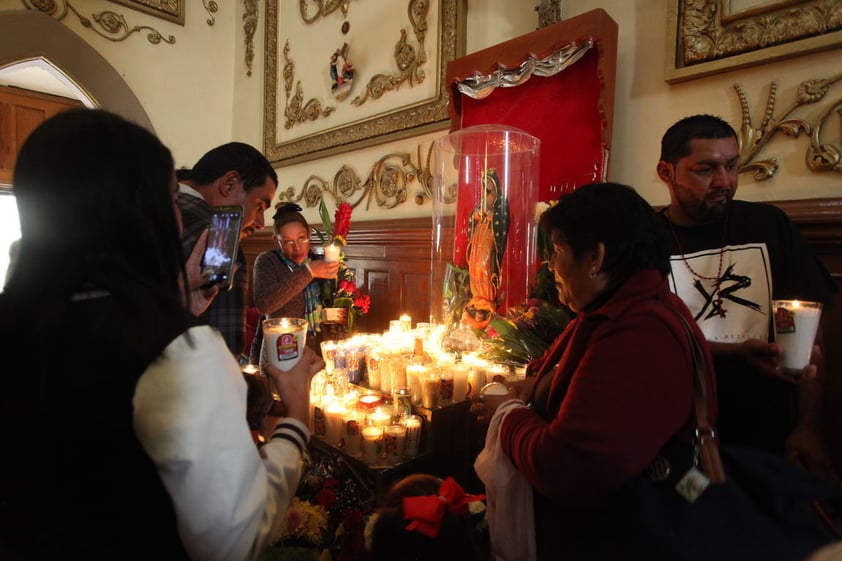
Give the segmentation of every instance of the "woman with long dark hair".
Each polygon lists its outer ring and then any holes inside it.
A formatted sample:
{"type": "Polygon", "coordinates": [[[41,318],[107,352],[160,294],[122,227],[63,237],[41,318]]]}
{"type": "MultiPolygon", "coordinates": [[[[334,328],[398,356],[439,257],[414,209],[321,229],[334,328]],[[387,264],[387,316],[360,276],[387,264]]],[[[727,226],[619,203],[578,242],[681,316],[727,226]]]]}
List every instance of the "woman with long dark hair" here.
{"type": "Polygon", "coordinates": [[[238,365],[218,333],[184,309],[189,290],[185,277],[173,160],[168,149],[150,132],[106,111],[85,109],[65,112],[43,122],[21,147],[13,178],[22,231],[19,259],[0,299],[0,343],[4,364],[0,381],[0,439],[4,444],[0,468],[0,557],[6,559],[101,558],[128,559],[252,559],[260,553],[284,514],[300,478],[303,452],[308,439],[309,380],[323,363],[307,350],[296,368],[285,374],[267,365],[290,415],[276,427],[272,439],[258,453],[245,420],[246,386],[238,365]]]}

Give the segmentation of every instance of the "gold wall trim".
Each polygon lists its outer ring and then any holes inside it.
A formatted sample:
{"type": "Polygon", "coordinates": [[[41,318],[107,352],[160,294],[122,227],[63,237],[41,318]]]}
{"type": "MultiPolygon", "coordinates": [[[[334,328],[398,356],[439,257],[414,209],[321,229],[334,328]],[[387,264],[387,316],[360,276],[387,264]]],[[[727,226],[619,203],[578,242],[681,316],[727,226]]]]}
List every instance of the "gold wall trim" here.
{"type": "Polygon", "coordinates": [[[254,49],[254,36],[256,32],[259,17],[258,12],[258,0],[244,0],[243,28],[245,37],[245,62],[247,69],[247,76],[251,77],[253,70],[253,62],[255,54],[254,49]]]}
{"type": "Polygon", "coordinates": [[[284,121],[284,128],[288,130],[301,123],[327,117],[335,111],[335,106],[323,106],[320,100],[316,98],[311,98],[305,102],[303,88],[300,81],[295,82],[295,62],[289,55],[291,48],[287,39],[283,51],[285,61],[282,74],[285,94],[284,121]]]}
{"type": "MultiPolygon", "coordinates": [[[[438,65],[430,71],[427,80],[435,80],[435,92],[422,102],[401,104],[401,92],[396,92],[384,106],[393,107],[373,116],[345,122],[326,122],[323,129],[303,137],[290,136],[285,139],[283,133],[283,103],[279,103],[279,95],[283,95],[282,84],[286,77],[281,74],[282,56],[280,40],[279,1],[293,0],[266,0],[265,66],[264,75],[264,153],[273,164],[283,167],[377,144],[446,129],[448,125],[448,93],[444,78],[448,62],[464,53],[466,0],[438,0],[439,16],[434,39],[433,30],[427,30],[429,47],[437,49],[438,65]]],[[[368,4],[376,9],[382,0],[375,0],[368,4]]],[[[321,97],[326,100],[330,94],[327,90],[321,97]]],[[[352,13],[361,7],[355,4],[352,13]]]]}
{"type": "Polygon", "coordinates": [[[185,0],[108,0],[111,2],[178,24],[183,26],[185,17],[185,0]]]}
{"type": "Polygon", "coordinates": [[[391,209],[403,204],[409,199],[410,186],[417,183],[417,189],[412,197],[416,205],[423,205],[426,199],[432,199],[433,177],[431,171],[431,161],[433,146],[432,142],[425,153],[421,145],[417,146],[415,161],[409,152],[393,152],[383,155],[372,164],[365,180],[361,179],[352,167],[342,164],[330,181],[316,175],[309,176],[300,189],[290,186],[279,193],[279,200],[300,203],[309,208],[316,207],[323,198],[331,198],[336,204],[347,201],[354,208],[364,203],[367,210],[374,204],[381,209],[391,209]]]}
{"type": "Polygon", "coordinates": [[[152,26],[140,25],[130,26],[124,16],[110,10],[106,10],[88,15],[82,15],[69,0],[21,0],[24,6],[29,10],[36,10],[47,14],[60,22],[69,12],[76,16],[84,27],[89,28],[102,37],[114,42],[123,41],[135,33],[146,32],[146,37],[149,42],[156,45],[161,43],[174,44],[176,39],[173,35],[165,36],[152,26]]]}
{"type": "Polygon", "coordinates": [[[803,134],[809,137],[810,143],[806,151],[805,160],[807,168],[814,172],[842,172],[842,139],[839,144],[826,140],[826,132],[832,118],[842,114],[842,96],[825,104],[821,103],[833,84],[842,80],[842,73],[825,79],[809,79],[800,83],[794,100],[776,117],[775,110],[778,97],[778,81],[771,82],[763,116],[758,127],[753,126],[748,98],[741,83],[734,84],[740,103],[742,117],[738,135],[740,150],[739,173],[752,172],[756,180],[763,181],[772,178],[779,168],[776,158],[758,159],[764,147],[779,132],[794,139],[803,134]],[[793,115],[798,108],[819,103],[819,113],[811,120],[793,115]]]}
{"type": "Polygon", "coordinates": [[[732,70],[842,46],[842,0],[754,0],[747,9],[735,9],[731,6],[737,0],[668,0],[667,41],[665,80],[670,84],[732,70]]]}
{"type": "Polygon", "coordinates": [[[215,14],[218,10],[218,3],[214,0],[202,0],[203,5],[208,15],[206,22],[208,26],[213,26],[215,23],[215,14]]]}
{"type": "Polygon", "coordinates": [[[394,47],[394,59],[398,69],[398,73],[379,73],[374,75],[366,86],[364,94],[353,99],[351,103],[356,106],[362,105],[369,99],[378,99],[388,92],[395,91],[407,83],[410,88],[419,83],[423,82],[426,76],[423,68],[428,59],[425,45],[426,33],[428,28],[427,17],[429,10],[429,3],[425,0],[410,0],[407,12],[410,24],[418,44],[417,48],[407,40],[407,34],[405,29],[400,29],[400,38],[394,47]]]}

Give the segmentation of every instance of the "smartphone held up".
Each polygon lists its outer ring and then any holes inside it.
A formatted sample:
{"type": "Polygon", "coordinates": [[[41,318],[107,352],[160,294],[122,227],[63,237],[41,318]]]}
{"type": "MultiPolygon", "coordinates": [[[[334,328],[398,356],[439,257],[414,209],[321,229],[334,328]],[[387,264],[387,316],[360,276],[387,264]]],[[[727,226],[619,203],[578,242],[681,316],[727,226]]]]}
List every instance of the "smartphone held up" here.
{"type": "Polygon", "coordinates": [[[233,284],[237,253],[242,225],[243,207],[238,205],[214,207],[208,230],[207,241],[202,264],[202,274],[207,280],[205,287],[219,285],[221,290],[230,290],[233,284]]]}

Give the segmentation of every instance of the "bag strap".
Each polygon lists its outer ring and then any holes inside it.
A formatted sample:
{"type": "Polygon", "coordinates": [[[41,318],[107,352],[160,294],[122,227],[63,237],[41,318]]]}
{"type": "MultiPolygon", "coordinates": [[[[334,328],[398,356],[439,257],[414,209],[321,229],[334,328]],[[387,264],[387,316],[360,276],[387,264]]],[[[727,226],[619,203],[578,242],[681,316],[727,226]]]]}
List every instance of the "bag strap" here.
{"type": "Polygon", "coordinates": [[[725,482],[725,475],[714,430],[710,423],[708,418],[706,374],[707,370],[705,358],[702,348],[696,336],[685,317],[668,304],[659,300],[658,302],[673,313],[679,320],[686,334],[690,344],[694,373],[693,385],[695,417],[695,443],[704,472],[712,484],[721,484],[725,482]]]}

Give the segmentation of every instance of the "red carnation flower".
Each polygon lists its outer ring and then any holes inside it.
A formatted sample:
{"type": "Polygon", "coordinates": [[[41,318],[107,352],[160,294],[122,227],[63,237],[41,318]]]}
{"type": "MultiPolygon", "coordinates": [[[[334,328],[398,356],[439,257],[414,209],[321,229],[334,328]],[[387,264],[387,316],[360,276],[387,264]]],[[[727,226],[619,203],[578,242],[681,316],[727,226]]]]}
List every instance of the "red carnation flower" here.
{"type": "Polygon", "coordinates": [[[354,306],[360,310],[362,314],[366,314],[369,312],[370,304],[370,299],[369,295],[363,295],[361,294],[354,299],[354,306]]]}
{"type": "Polygon", "coordinates": [[[343,279],[339,281],[338,290],[350,294],[352,294],[358,289],[353,281],[347,279],[343,279]]]}

